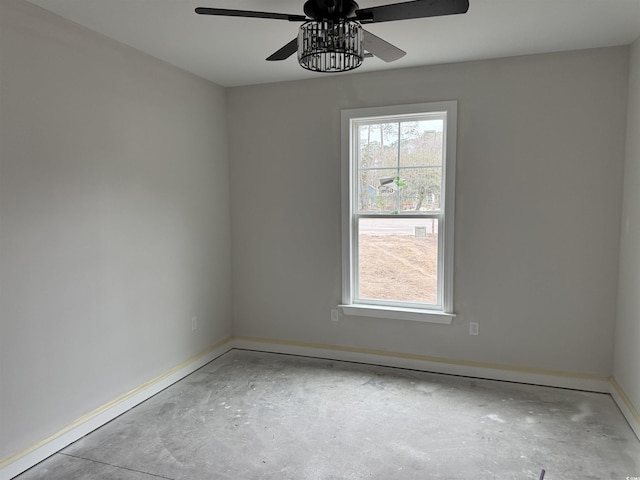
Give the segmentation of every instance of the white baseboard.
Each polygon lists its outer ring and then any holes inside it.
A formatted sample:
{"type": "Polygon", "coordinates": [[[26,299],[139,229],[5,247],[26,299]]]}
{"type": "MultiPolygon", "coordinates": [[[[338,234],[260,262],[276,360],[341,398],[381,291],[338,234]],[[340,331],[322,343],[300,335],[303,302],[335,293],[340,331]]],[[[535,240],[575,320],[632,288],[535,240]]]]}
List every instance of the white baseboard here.
{"type": "Polygon", "coordinates": [[[72,423],[55,434],[24,451],[0,461],[0,480],[9,480],[25,471],[79,439],[139,404],[223,354],[232,348],[231,339],[226,339],[203,352],[131,391],[106,404],[72,423]]]}
{"type": "Polygon", "coordinates": [[[637,437],[640,439],[640,414],[631,401],[613,377],[610,383],[610,393],[637,437]]]}
{"type": "Polygon", "coordinates": [[[591,375],[525,368],[465,361],[460,361],[417,355],[337,346],[244,337],[234,337],[232,344],[234,348],[298,355],[410,369],[429,372],[522,383],[549,386],[606,393],[610,392],[609,378],[591,375]]]}

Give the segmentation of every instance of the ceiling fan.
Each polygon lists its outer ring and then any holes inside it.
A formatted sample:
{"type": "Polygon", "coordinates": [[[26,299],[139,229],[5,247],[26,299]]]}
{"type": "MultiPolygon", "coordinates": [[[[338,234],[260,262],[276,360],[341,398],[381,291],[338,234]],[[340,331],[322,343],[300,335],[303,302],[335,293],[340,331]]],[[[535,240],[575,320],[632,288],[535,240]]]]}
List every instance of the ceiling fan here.
{"type": "Polygon", "coordinates": [[[361,9],[354,0],[306,0],[303,9],[305,15],[297,15],[267,12],[200,7],[195,10],[197,14],[284,20],[291,22],[303,22],[299,29],[298,36],[270,56],[265,60],[272,61],[284,60],[297,52],[300,65],[309,70],[323,72],[338,72],[351,70],[360,66],[366,56],[375,56],[386,62],[393,62],[407,53],[366,30],[361,26],[374,23],[467,13],[469,6],[469,0],[415,0],[361,9]]]}

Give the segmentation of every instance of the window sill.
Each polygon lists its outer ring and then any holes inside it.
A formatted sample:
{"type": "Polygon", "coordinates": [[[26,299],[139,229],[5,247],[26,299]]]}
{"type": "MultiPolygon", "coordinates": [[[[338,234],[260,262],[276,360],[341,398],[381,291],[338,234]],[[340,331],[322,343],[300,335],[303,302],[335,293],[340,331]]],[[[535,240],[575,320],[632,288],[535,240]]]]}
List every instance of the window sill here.
{"type": "Polygon", "coordinates": [[[361,316],[390,319],[395,320],[405,320],[429,323],[446,324],[451,324],[456,314],[436,311],[386,306],[380,306],[357,304],[352,304],[348,305],[339,305],[344,315],[349,316],[361,316]]]}

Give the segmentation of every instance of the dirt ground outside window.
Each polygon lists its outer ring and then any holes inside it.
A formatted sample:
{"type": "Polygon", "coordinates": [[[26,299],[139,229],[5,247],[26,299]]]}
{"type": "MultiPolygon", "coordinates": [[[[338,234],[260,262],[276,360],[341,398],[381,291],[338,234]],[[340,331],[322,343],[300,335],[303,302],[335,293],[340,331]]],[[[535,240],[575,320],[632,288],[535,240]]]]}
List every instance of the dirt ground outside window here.
{"type": "Polygon", "coordinates": [[[418,237],[411,235],[387,234],[361,234],[359,238],[359,280],[360,298],[403,301],[433,304],[437,303],[437,271],[438,243],[437,234],[428,234],[424,237],[418,237]]]}

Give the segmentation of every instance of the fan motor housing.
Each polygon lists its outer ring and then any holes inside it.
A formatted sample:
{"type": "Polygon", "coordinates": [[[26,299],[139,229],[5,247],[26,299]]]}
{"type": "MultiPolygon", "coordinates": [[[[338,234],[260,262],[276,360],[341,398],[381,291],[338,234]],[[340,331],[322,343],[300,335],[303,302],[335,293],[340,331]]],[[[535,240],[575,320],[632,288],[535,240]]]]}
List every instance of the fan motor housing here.
{"type": "Polygon", "coordinates": [[[330,20],[343,19],[354,16],[356,11],[358,8],[358,4],[352,0],[307,0],[304,5],[304,12],[306,16],[315,20],[330,20]]]}

